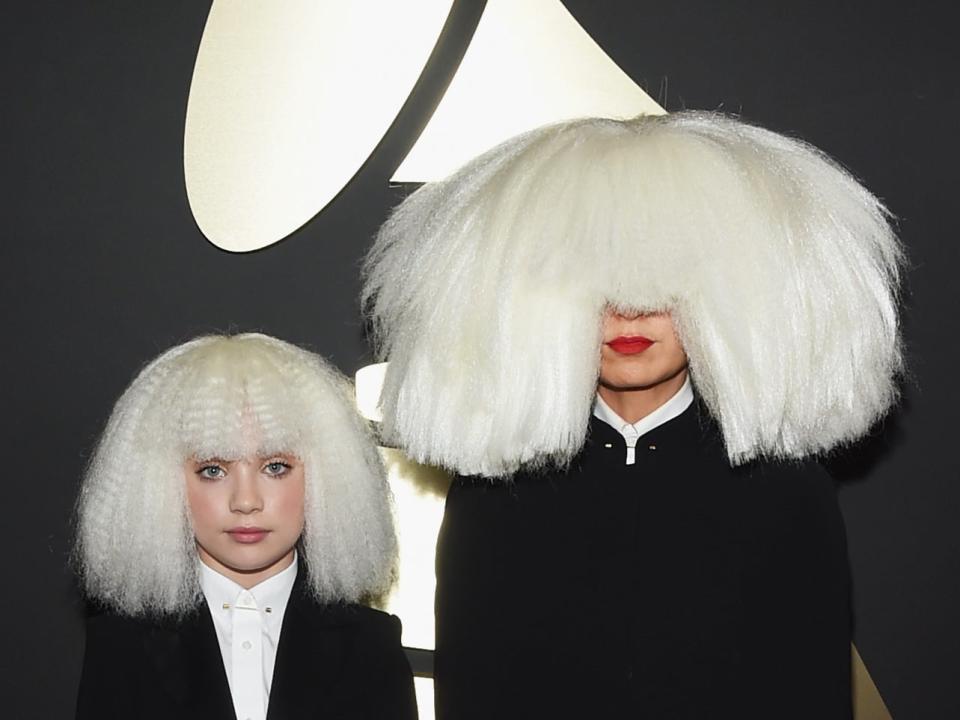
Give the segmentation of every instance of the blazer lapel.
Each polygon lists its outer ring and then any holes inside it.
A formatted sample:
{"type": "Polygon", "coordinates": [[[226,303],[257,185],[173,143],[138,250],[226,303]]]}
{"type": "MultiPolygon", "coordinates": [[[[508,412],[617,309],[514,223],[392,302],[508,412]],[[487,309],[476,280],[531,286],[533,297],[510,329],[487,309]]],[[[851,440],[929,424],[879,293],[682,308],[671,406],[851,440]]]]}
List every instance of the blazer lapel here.
{"type": "Polygon", "coordinates": [[[307,596],[301,581],[302,572],[292,593],[283,619],[268,707],[267,720],[291,720],[305,718],[328,718],[336,716],[336,688],[345,664],[347,649],[336,627],[326,627],[323,614],[307,596]]]}
{"type": "Polygon", "coordinates": [[[158,624],[146,638],[148,655],[154,658],[159,686],[177,710],[176,717],[183,720],[235,720],[232,700],[215,629],[206,604],[202,603],[197,609],[182,619],[158,624]]]}

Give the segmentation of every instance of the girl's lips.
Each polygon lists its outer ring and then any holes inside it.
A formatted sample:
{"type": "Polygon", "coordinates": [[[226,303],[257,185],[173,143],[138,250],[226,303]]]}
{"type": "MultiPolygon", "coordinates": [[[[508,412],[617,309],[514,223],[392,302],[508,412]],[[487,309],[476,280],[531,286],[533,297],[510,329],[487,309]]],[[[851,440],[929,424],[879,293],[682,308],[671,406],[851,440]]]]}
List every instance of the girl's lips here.
{"type": "Polygon", "coordinates": [[[261,528],[251,527],[237,527],[227,531],[230,536],[236,541],[240,543],[249,544],[256,543],[265,538],[269,531],[261,528]]]}
{"type": "Polygon", "coordinates": [[[628,355],[641,353],[650,347],[655,341],[643,336],[620,336],[606,343],[610,347],[617,353],[628,355]]]}

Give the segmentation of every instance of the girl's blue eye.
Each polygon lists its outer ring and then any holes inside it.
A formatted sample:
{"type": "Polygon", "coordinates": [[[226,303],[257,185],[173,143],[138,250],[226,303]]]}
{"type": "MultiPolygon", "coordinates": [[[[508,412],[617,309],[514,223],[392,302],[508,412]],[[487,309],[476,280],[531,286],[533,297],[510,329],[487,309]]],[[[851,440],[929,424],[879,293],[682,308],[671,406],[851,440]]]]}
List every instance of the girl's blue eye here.
{"type": "Polygon", "coordinates": [[[226,473],[224,469],[217,465],[208,465],[201,468],[197,471],[199,476],[206,479],[218,479],[224,477],[226,473]]]}
{"type": "Polygon", "coordinates": [[[285,462],[279,461],[274,461],[266,464],[264,467],[265,472],[270,475],[279,476],[284,474],[291,469],[291,465],[285,462]]]}

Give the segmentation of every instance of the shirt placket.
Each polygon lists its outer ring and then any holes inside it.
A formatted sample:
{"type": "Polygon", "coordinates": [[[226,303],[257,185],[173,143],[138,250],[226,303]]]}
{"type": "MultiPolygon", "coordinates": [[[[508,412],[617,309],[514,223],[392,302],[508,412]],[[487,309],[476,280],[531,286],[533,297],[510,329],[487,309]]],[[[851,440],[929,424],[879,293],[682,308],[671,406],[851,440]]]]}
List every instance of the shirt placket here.
{"type": "Polygon", "coordinates": [[[232,637],[232,688],[237,720],[265,720],[265,709],[263,679],[262,622],[261,614],[253,597],[249,592],[244,591],[239,596],[233,610],[232,637]]]}
{"type": "Polygon", "coordinates": [[[639,437],[639,433],[633,425],[629,424],[625,424],[620,431],[623,436],[626,444],[626,465],[633,465],[636,461],[635,450],[639,437]]]}

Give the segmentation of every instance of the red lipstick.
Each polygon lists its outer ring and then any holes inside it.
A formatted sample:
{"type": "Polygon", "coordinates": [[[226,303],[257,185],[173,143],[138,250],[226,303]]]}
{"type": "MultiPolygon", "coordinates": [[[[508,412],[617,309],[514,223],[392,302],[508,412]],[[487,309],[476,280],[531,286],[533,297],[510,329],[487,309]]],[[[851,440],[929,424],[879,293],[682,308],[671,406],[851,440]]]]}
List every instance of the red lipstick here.
{"type": "Polygon", "coordinates": [[[606,343],[610,347],[616,352],[620,354],[629,355],[641,353],[650,347],[655,342],[647,337],[639,336],[619,336],[606,343]]]}
{"type": "Polygon", "coordinates": [[[226,531],[237,542],[245,544],[253,544],[259,542],[265,538],[269,531],[265,529],[257,527],[235,527],[226,531]]]}

